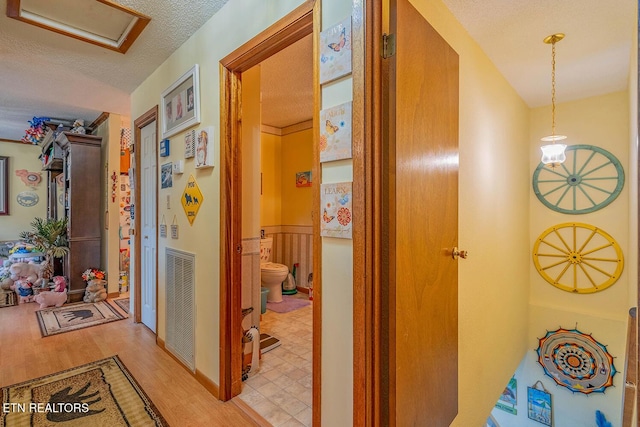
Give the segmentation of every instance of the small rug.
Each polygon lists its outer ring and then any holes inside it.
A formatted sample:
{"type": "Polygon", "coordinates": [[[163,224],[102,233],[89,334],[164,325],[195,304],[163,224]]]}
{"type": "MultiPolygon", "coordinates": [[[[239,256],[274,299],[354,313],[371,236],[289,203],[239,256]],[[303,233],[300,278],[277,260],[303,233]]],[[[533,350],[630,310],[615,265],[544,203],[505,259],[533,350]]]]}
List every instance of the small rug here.
{"type": "Polygon", "coordinates": [[[266,333],[260,333],[260,349],[262,353],[265,353],[276,348],[281,345],[281,342],[276,338],[266,333]]]}
{"type": "Polygon", "coordinates": [[[125,317],[121,314],[113,307],[105,301],[101,301],[96,303],[82,303],[66,305],[58,308],[54,307],[36,311],[36,315],[39,323],[41,332],[43,337],[75,330],[124,319],[125,317]]]}
{"type": "Polygon", "coordinates": [[[8,307],[17,305],[16,296],[16,295],[13,291],[7,290],[0,290],[0,308],[4,307],[8,307]]]}
{"type": "Polygon", "coordinates": [[[303,307],[310,305],[310,301],[299,298],[283,295],[283,301],[278,303],[267,302],[267,308],[275,312],[282,313],[290,312],[303,307]]]}
{"type": "Polygon", "coordinates": [[[129,313],[130,300],[127,296],[127,298],[122,298],[112,300],[126,313],[129,313]]]}
{"type": "Polygon", "coordinates": [[[48,426],[52,425],[83,426],[168,426],[165,420],[117,356],[108,358],[32,380],[2,388],[0,392],[3,410],[0,414],[0,426],[48,426]]]}

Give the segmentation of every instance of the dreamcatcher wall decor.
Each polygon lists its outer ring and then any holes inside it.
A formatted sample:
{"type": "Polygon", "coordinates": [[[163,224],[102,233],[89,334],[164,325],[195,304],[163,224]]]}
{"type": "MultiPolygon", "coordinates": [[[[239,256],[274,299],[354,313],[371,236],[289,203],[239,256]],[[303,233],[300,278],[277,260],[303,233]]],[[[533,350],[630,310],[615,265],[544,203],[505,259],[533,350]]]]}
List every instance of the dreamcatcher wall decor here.
{"type": "Polygon", "coordinates": [[[613,385],[613,377],[617,372],[613,362],[613,358],[605,346],[597,341],[590,335],[585,334],[576,329],[567,330],[562,327],[554,331],[548,331],[544,337],[539,339],[539,345],[537,349],[538,361],[543,368],[546,375],[550,377],[559,385],[567,388],[571,391],[587,394],[600,392],[604,393],[607,388],[613,385]]]}

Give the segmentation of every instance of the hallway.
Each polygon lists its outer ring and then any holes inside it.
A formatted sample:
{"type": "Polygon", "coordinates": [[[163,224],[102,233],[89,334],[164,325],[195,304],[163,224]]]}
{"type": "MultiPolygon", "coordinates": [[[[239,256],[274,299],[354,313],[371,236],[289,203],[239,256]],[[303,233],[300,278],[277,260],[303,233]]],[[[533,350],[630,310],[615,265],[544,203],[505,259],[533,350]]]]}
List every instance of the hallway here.
{"type": "Polygon", "coordinates": [[[0,357],[2,361],[0,369],[0,387],[6,386],[53,373],[112,356],[116,353],[171,426],[246,426],[257,425],[232,402],[223,403],[210,394],[191,374],[181,367],[165,352],[155,344],[155,336],[143,325],[134,323],[128,319],[52,336],[42,339],[35,313],[39,306],[33,302],[0,309],[0,357]]]}

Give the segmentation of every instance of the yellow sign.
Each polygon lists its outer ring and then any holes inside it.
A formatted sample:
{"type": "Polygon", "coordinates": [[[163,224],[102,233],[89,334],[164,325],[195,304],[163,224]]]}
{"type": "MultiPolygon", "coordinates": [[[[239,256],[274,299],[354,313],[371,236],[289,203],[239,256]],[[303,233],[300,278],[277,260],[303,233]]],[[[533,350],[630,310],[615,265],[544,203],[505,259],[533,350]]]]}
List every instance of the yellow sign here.
{"type": "Polygon", "coordinates": [[[197,215],[199,208],[203,201],[203,196],[193,176],[191,174],[181,198],[181,202],[186,215],[191,226],[197,215]]]}

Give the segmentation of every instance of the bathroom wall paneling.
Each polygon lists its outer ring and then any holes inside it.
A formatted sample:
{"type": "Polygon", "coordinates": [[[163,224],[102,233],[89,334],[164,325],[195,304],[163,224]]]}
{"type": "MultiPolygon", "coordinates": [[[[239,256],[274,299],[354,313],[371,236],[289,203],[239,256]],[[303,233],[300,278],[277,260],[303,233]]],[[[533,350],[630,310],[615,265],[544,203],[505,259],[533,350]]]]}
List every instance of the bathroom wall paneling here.
{"type": "MultiPolygon", "coordinates": [[[[258,64],[269,57],[306,36],[313,33],[317,37],[314,27],[315,17],[314,9],[315,1],[309,0],[224,58],[220,62],[220,97],[221,129],[220,134],[222,158],[220,171],[221,177],[220,232],[221,236],[220,265],[220,399],[228,400],[239,394],[242,388],[241,372],[242,368],[242,336],[236,332],[241,330],[242,252],[242,225],[241,180],[240,115],[241,73],[258,64]]],[[[315,323],[315,312],[318,307],[314,303],[314,414],[320,408],[315,406],[315,395],[320,391],[319,377],[316,381],[316,366],[320,358],[319,347],[316,352],[315,342],[317,329],[321,325],[315,323]]],[[[314,76],[318,67],[314,64],[314,76]]]]}
{"type": "Polygon", "coordinates": [[[301,287],[308,288],[308,274],[313,272],[313,226],[272,226],[263,228],[267,237],[273,237],[272,262],[286,265],[292,273],[294,262],[299,264],[296,274],[296,286],[301,287]]]}

